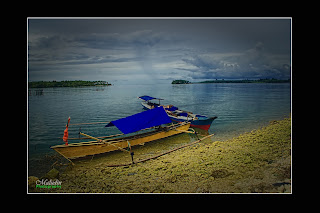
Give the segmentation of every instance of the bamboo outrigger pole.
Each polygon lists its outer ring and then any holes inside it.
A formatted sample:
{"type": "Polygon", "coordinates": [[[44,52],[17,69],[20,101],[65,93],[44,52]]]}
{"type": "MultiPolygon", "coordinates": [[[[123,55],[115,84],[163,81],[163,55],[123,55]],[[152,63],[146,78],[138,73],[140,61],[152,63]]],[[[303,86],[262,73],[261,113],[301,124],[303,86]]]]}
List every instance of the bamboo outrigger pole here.
{"type": "MultiPolygon", "coordinates": [[[[95,137],[89,135],[81,132],[78,133],[80,134],[87,137],[98,141],[99,142],[114,146],[115,147],[120,150],[125,152],[129,152],[129,151],[122,148],[111,143],[112,142],[107,142],[104,140],[99,139],[95,137]]],[[[108,140],[107,138],[106,140],[108,140]]]]}
{"type": "MultiPolygon", "coordinates": [[[[215,135],[213,134],[211,134],[191,143],[184,145],[181,146],[176,148],[160,154],[144,159],[140,160],[134,163],[137,163],[135,164],[143,162],[153,159],[154,159],[167,154],[178,150],[192,145],[200,142],[201,141],[211,137],[215,135]]],[[[132,163],[128,163],[126,164],[110,165],[105,165],[108,167],[113,167],[128,166],[134,164],[132,163]]]]}
{"type": "Polygon", "coordinates": [[[90,123],[80,123],[74,124],[70,124],[70,126],[78,125],[91,124],[97,124],[106,123],[110,123],[108,122],[92,122],[90,123]]]}

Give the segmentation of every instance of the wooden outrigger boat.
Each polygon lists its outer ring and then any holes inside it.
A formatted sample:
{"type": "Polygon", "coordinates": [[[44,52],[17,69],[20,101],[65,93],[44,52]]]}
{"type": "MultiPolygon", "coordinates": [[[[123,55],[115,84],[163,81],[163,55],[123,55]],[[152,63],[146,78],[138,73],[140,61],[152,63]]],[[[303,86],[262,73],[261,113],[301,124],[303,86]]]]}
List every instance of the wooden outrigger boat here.
{"type": "MultiPolygon", "coordinates": [[[[67,159],[72,162],[71,159],[92,155],[110,152],[116,150],[120,150],[129,152],[133,146],[168,137],[188,131],[190,124],[189,122],[183,122],[162,127],[161,124],[167,124],[172,122],[162,107],[157,107],[157,108],[136,114],[128,117],[113,121],[107,124],[106,127],[115,126],[125,134],[121,136],[117,135],[108,136],[106,139],[101,139],[79,132],[82,135],[95,140],[96,141],[83,142],[66,144],[62,145],[58,145],[50,147],[67,159]],[[155,126],[154,130],[130,136],[124,135],[146,129],[150,129],[155,126]]],[[[129,153],[133,156],[133,152],[129,153]]],[[[188,133],[194,133],[193,131],[188,133]]]]}
{"type": "Polygon", "coordinates": [[[172,121],[177,122],[182,122],[187,121],[191,122],[190,126],[193,127],[202,129],[208,131],[213,121],[217,118],[216,116],[212,117],[208,117],[203,115],[196,114],[182,110],[181,110],[176,107],[172,105],[161,105],[160,102],[163,99],[151,97],[149,96],[140,96],[139,99],[142,100],[141,105],[142,105],[144,109],[152,109],[159,106],[163,106],[168,115],[171,119],[172,121]],[[154,103],[149,101],[158,99],[159,103],[154,103]]]}

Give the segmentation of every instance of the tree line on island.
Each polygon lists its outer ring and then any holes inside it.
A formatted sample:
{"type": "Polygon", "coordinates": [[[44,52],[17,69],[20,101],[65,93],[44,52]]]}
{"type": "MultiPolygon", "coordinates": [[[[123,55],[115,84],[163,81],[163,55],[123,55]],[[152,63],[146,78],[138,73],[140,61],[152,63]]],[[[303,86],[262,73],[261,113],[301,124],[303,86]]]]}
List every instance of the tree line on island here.
{"type": "Polygon", "coordinates": [[[28,87],[31,88],[41,88],[58,87],[75,87],[94,86],[108,86],[112,85],[105,81],[87,81],[77,80],[75,81],[42,81],[28,82],[28,87]]]}
{"type": "Polygon", "coordinates": [[[223,80],[225,79],[220,80],[216,79],[216,80],[205,81],[199,82],[195,82],[193,83],[189,81],[185,80],[176,80],[172,81],[172,84],[187,84],[204,83],[289,83],[292,81],[289,79],[285,80],[281,80],[273,78],[269,79],[267,78],[265,79],[251,80],[247,79],[243,80],[223,80]]]}

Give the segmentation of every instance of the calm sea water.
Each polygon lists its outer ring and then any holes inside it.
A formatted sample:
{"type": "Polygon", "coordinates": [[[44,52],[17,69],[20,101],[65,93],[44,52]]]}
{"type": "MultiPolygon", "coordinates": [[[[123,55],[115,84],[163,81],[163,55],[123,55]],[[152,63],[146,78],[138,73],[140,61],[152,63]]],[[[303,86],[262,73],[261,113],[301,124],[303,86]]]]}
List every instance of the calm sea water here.
{"type": "MultiPolygon", "coordinates": [[[[291,99],[290,84],[285,83],[275,84],[270,83],[266,84],[250,84],[230,83],[224,84],[220,83],[218,84],[200,84],[178,85],[165,84],[157,85],[117,85],[106,87],[58,88],[44,88],[42,94],[37,93],[34,89],[29,89],[28,106],[28,136],[29,168],[35,162],[34,160],[46,154],[54,153],[49,147],[53,145],[63,144],[62,137],[68,117],[71,117],[71,124],[78,123],[100,122],[109,121],[125,117],[142,111],[141,101],[136,97],[144,95],[163,98],[162,104],[173,104],[181,109],[208,116],[219,116],[214,122],[208,132],[216,134],[212,140],[222,140],[231,138],[243,132],[258,128],[267,124],[272,120],[281,119],[288,116],[291,111],[291,99]]],[[[103,123],[96,125],[81,125],[81,131],[94,136],[101,136],[120,133],[115,127],[105,128],[103,123]]],[[[69,137],[78,137],[79,126],[70,126],[69,131],[69,137]]]]}

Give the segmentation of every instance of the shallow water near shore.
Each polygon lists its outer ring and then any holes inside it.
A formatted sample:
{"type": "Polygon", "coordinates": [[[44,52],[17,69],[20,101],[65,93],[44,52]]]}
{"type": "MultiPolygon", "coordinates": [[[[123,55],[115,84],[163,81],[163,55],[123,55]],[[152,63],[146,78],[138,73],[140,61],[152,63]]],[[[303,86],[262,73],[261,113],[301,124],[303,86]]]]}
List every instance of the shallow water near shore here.
{"type": "MultiPolygon", "coordinates": [[[[61,138],[69,115],[72,123],[106,122],[128,116],[143,111],[137,96],[148,95],[165,99],[160,103],[167,104],[173,104],[181,109],[208,116],[218,116],[207,133],[202,134],[216,134],[209,141],[225,140],[268,124],[272,120],[277,120],[289,115],[291,107],[290,84],[285,83],[279,84],[224,84],[154,85],[117,85],[105,87],[59,88],[45,88],[40,96],[30,90],[28,100],[28,175],[41,176],[45,170],[49,169],[55,159],[43,160],[47,156],[56,153],[48,148],[53,145],[64,144],[61,138]]],[[[156,152],[170,149],[183,144],[196,140],[194,136],[187,134],[181,134],[168,139],[152,142],[136,148],[135,159],[143,158],[156,152]]],[[[101,136],[120,133],[115,127],[105,128],[103,123],[96,125],[81,125],[81,131],[94,136],[101,136]]],[[[79,164],[109,159],[111,163],[116,163],[120,158],[122,162],[124,158],[130,162],[131,159],[120,152],[110,153],[111,154],[80,160],[79,164]]],[[[78,138],[79,126],[69,126],[69,138],[78,138]]],[[[68,143],[79,142],[75,140],[68,143]]]]}

